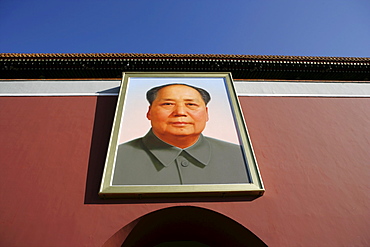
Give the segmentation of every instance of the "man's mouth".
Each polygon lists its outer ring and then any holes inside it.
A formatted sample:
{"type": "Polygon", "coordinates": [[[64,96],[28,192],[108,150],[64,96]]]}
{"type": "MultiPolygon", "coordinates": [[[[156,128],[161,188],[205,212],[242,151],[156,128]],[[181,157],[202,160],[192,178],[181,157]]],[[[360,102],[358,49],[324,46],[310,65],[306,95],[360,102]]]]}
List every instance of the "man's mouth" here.
{"type": "Polygon", "coordinates": [[[171,125],[176,126],[185,126],[191,123],[186,122],[171,122],[171,125]]]}

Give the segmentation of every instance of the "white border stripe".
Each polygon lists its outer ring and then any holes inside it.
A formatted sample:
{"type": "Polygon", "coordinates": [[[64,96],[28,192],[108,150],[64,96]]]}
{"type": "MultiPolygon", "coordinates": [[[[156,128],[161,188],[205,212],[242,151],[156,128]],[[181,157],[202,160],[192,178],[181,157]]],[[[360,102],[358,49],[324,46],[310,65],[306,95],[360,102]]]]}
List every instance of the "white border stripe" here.
{"type": "Polygon", "coordinates": [[[272,96],[295,97],[370,97],[370,82],[364,83],[359,83],[349,82],[345,83],[341,82],[300,82],[266,81],[261,82],[253,81],[235,81],[235,87],[239,96],[272,96]]]}
{"type": "Polygon", "coordinates": [[[118,95],[120,83],[120,80],[50,80],[42,80],[38,81],[30,80],[17,80],[13,81],[9,80],[0,80],[0,96],[86,96],[109,95],[118,95]]]}
{"type": "MultiPolygon", "coordinates": [[[[357,82],[310,82],[288,81],[246,81],[236,80],[235,86],[238,96],[269,96],[292,97],[370,97],[370,82],[359,83],[357,82]]],[[[0,80],[0,96],[113,96],[118,95],[121,80],[31,80],[0,80]]]]}

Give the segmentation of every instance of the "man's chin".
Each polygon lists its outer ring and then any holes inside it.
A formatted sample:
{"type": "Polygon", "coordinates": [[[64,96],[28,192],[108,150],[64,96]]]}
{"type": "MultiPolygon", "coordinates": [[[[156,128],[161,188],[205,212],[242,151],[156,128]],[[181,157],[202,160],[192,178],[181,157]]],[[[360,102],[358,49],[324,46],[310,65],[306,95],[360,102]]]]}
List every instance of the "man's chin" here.
{"type": "Polygon", "coordinates": [[[195,131],[192,131],[183,129],[181,130],[176,130],[168,132],[167,135],[168,136],[176,137],[181,138],[196,136],[197,136],[201,135],[193,132],[195,131]]]}
{"type": "Polygon", "coordinates": [[[187,133],[171,133],[172,136],[175,136],[181,138],[179,137],[184,137],[185,138],[186,137],[193,136],[193,134],[187,133]]]}
{"type": "Polygon", "coordinates": [[[191,129],[187,129],[183,128],[182,129],[178,128],[173,128],[175,129],[171,129],[164,132],[158,132],[158,134],[155,130],[154,133],[155,134],[159,137],[171,139],[176,138],[182,139],[187,138],[195,138],[199,137],[201,133],[195,132],[191,129]]]}

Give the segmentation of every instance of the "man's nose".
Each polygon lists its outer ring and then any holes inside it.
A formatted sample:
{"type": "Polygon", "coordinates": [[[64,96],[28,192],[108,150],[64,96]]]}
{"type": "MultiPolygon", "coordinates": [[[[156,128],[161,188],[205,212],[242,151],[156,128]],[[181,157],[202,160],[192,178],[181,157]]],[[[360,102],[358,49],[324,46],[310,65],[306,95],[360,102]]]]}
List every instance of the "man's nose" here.
{"type": "Polygon", "coordinates": [[[177,116],[186,116],[187,114],[186,115],[186,110],[184,105],[176,105],[174,110],[174,114],[177,116]]]}

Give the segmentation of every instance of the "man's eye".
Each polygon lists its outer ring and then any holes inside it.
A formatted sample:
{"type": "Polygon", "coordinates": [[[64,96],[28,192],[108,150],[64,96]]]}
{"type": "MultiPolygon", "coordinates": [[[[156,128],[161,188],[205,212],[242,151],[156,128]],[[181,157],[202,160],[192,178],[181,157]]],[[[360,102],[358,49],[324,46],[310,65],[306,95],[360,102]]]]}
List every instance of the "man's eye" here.
{"type": "Polygon", "coordinates": [[[191,106],[197,106],[197,104],[193,103],[189,103],[186,105],[191,106]]]}
{"type": "Polygon", "coordinates": [[[165,106],[169,105],[173,105],[173,103],[163,103],[161,104],[165,106]]]}

